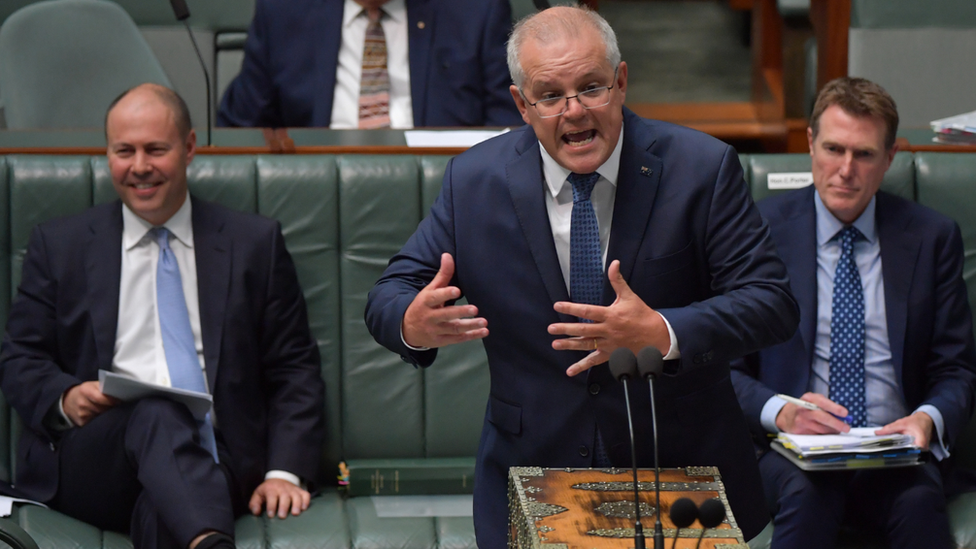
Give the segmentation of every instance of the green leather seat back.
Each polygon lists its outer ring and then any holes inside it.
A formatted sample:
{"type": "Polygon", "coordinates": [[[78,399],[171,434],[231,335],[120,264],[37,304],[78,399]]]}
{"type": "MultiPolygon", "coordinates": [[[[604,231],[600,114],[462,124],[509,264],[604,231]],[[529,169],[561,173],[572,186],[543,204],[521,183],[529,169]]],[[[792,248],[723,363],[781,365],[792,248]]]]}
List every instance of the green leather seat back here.
{"type": "Polygon", "coordinates": [[[342,327],[339,323],[341,286],[339,272],[339,192],[335,157],[324,155],[284,157],[271,155],[257,157],[257,213],[279,220],[305,296],[311,331],[318,344],[321,360],[321,372],[326,385],[326,439],[323,455],[323,480],[332,478],[341,454],[341,341],[342,327]]]}
{"type": "MultiPolygon", "coordinates": [[[[749,157],[749,171],[753,199],[757,201],[786,191],[782,189],[770,189],[768,182],[769,174],[800,173],[811,173],[811,160],[809,154],[762,154],[749,157]]],[[[912,153],[900,152],[895,157],[882,182],[881,189],[886,191],[911,200],[915,200],[915,172],[912,153]]]]}
{"type": "MultiPolygon", "coordinates": [[[[976,311],[976,217],[974,217],[974,204],[976,204],[976,188],[973,183],[976,172],[976,154],[930,153],[915,154],[918,188],[918,201],[954,219],[960,226],[966,258],[963,270],[971,310],[976,311]]],[[[971,468],[976,469],[976,419],[970,423],[955,452],[956,458],[971,468]]]]}
{"type": "Polygon", "coordinates": [[[104,0],[51,0],[30,5],[8,17],[0,29],[0,96],[3,100],[7,127],[13,129],[38,128],[102,128],[105,111],[112,100],[125,90],[139,83],[152,82],[169,86],[169,80],[133,21],[117,4],[104,0]]]}

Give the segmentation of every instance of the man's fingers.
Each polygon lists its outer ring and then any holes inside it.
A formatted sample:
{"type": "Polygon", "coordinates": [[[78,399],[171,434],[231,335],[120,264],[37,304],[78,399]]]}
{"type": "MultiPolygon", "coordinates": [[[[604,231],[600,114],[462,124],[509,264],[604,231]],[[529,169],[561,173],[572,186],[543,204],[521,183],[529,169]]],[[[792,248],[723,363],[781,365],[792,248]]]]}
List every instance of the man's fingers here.
{"type": "Polygon", "coordinates": [[[844,407],[832,401],[825,396],[818,393],[808,392],[802,395],[801,399],[808,402],[815,404],[823,410],[836,416],[845,417],[848,415],[848,410],[844,407]]]}
{"type": "Polygon", "coordinates": [[[268,518],[273,518],[278,509],[278,495],[275,493],[266,493],[265,502],[266,514],[268,518]]]}
{"type": "Polygon", "coordinates": [[[441,256],[441,261],[439,270],[428,286],[431,288],[441,288],[447,286],[452,278],[454,273],[454,264],[453,257],[448,253],[443,253],[441,256]]]}
{"type": "Polygon", "coordinates": [[[600,323],[607,321],[607,307],[569,302],[556,302],[554,305],[554,310],[559,313],[590,320],[600,323]]]}
{"type": "Polygon", "coordinates": [[[279,519],[285,519],[291,511],[293,498],[291,496],[290,492],[285,491],[277,495],[277,515],[279,519]]]}
{"type": "Polygon", "coordinates": [[[609,353],[602,350],[598,350],[591,353],[582,360],[569,367],[566,372],[569,377],[577,375],[597,365],[607,361],[609,357],[609,353]]]}
{"type": "Polygon", "coordinates": [[[248,507],[252,514],[256,516],[260,514],[262,508],[264,499],[260,492],[256,490],[252,495],[249,501],[248,507]]]}
{"type": "Polygon", "coordinates": [[[423,293],[422,299],[422,303],[428,307],[433,308],[441,308],[448,302],[460,298],[461,294],[460,289],[454,286],[440,287],[436,287],[428,286],[423,293]]]}
{"type": "Polygon", "coordinates": [[[620,272],[620,260],[614,260],[611,264],[608,270],[608,279],[618,298],[626,297],[633,293],[620,272]]]}

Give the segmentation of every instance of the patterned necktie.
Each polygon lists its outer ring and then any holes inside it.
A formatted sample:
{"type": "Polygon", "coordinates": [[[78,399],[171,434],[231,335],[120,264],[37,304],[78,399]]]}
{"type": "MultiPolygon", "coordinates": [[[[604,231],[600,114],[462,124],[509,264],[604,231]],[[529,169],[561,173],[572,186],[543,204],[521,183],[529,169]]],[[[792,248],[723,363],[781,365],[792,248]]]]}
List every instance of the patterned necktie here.
{"type": "Polygon", "coordinates": [[[829,383],[830,399],[846,408],[853,418],[852,427],[866,426],[865,372],[864,360],[865,346],[865,330],[864,297],[859,273],[853,254],[854,242],[862,235],[855,227],[847,227],[838,233],[841,245],[841,255],[835,272],[832,302],[829,373],[829,383]]]}
{"type": "MultiPolygon", "coordinates": [[[[575,303],[599,305],[602,301],[603,281],[603,270],[599,228],[595,212],[591,200],[591,193],[599,177],[597,173],[583,174],[571,173],[568,178],[573,188],[574,203],[571,216],[570,255],[570,299],[575,303]]],[[[580,322],[590,322],[581,318],[580,322]]]]}
{"type": "MultiPolygon", "coordinates": [[[[172,387],[203,393],[207,393],[203,374],[197,354],[188,312],[183,291],[181,276],[176,258],[169,244],[170,232],[165,228],[160,227],[150,230],[157,242],[160,250],[157,266],[156,283],[157,303],[162,341],[172,387]]],[[[213,424],[208,413],[203,421],[198,422],[201,444],[213,454],[214,460],[218,461],[213,424]]]]}
{"type": "Polygon", "coordinates": [[[379,8],[366,9],[369,21],[366,33],[363,54],[359,103],[359,128],[366,129],[386,128],[390,126],[389,106],[390,98],[390,82],[387,67],[387,49],[385,35],[380,20],[383,13],[379,8]]]}

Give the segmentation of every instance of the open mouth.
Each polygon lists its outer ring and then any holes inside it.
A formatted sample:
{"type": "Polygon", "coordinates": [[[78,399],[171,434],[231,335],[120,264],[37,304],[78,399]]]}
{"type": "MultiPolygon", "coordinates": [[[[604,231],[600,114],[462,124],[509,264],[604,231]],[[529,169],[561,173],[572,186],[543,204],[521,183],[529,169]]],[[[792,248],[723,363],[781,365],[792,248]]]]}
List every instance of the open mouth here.
{"type": "Polygon", "coordinates": [[[592,142],[596,134],[596,131],[591,129],[577,132],[569,132],[563,135],[562,138],[564,142],[571,146],[583,146],[592,142]]]}

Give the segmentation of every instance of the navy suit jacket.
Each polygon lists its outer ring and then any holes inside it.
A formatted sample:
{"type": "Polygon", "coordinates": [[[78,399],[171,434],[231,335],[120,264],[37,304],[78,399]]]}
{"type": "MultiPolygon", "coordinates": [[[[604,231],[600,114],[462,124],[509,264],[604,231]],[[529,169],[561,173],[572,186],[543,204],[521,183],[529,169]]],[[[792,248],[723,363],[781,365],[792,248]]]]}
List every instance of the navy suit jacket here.
{"type": "MultiPolygon", "coordinates": [[[[324,390],[317,347],[309,332],[304,300],[278,222],[193,199],[192,215],[199,295],[200,318],[206,370],[217,419],[244,502],[270,469],[284,470],[315,481],[324,431],[323,406],[324,390]]],[[[41,224],[32,231],[24,263],[22,282],[10,313],[0,356],[0,387],[25,424],[18,450],[16,486],[31,497],[45,502],[56,494],[59,468],[57,434],[48,431],[44,418],[70,386],[98,379],[99,369],[111,370],[117,329],[121,265],[122,223],[121,200],[91,208],[78,215],[41,224]]]]}
{"type": "MultiPolygon", "coordinates": [[[[973,414],[973,396],[976,389],[976,353],[974,349],[972,320],[962,273],[964,256],[961,235],[957,224],[944,216],[915,203],[881,191],[877,193],[876,218],[883,273],[887,326],[893,366],[909,412],[924,404],[931,404],[940,411],[945,422],[945,439],[950,448],[973,414]]],[[[761,410],[766,401],[775,394],[782,393],[798,397],[807,391],[812,368],[817,317],[817,279],[815,189],[810,187],[762,200],[758,207],[768,222],[778,252],[786,263],[795,297],[800,307],[800,325],[795,335],[787,342],[761,351],[733,364],[733,380],[737,394],[750,426],[758,441],[766,441],[766,432],[760,423],[761,410]]]]}
{"type": "MultiPolygon", "coordinates": [[[[510,126],[523,123],[509,91],[511,82],[506,63],[505,43],[511,28],[511,12],[508,0],[406,0],[408,19],[408,42],[413,119],[415,127],[510,126]]],[[[331,121],[336,74],[342,32],[343,0],[258,0],[245,48],[245,58],[239,75],[226,89],[216,120],[219,126],[268,127],[328,127],[331,121]]]]}
{"type": "MultiPolygon", "coordinates": [[[[420,366],[431,365],[437,351],[412,352],[400,340],[400,323],[407,306],[438,270],[440,253],[449,251],[457,262],[454,282],[487,321],[490,334],[484,341],[490,368],[491,386],[478,457],[475,485],[475,525],[480,548],[503,547],[507,527],[506,478],[510,466],[589,467],[597,424],[614,465],[631,465],[622,385],[614,381],[605,364],[593,368],[586,374],[568,378],[564,371],[585,353],[552,350],[548,324],[576,320],[553,311],[553,302],[569,300],[547,216],[540,144],[528,125],[471,149],[449,162],[440,195],[430,213],[390,265],[369,296],[365,320],[378,342],[420,366]]],[[[748,540],[768,523],[754,452],[729,379],[729,360],[789,338],[799,319],[782,263],[775,254],[765,224],[753,204],[735,150],[704,134],[662,122],[641,119],[625,108],[623,140],[607,263],[619,258],[623,277],[643,301],[666,317],[675,331],[683,358],[669,365],[657,386],[661,463],[665,466],[714,465],[720,468],[738,524],[748,540]]],[[[632,388],[639,465],[652,466],[653,449],[647,385],[637,382],[632,388]]],[[[608,306],[616,296],[606,280],[602,299],[608,306]]]]}

